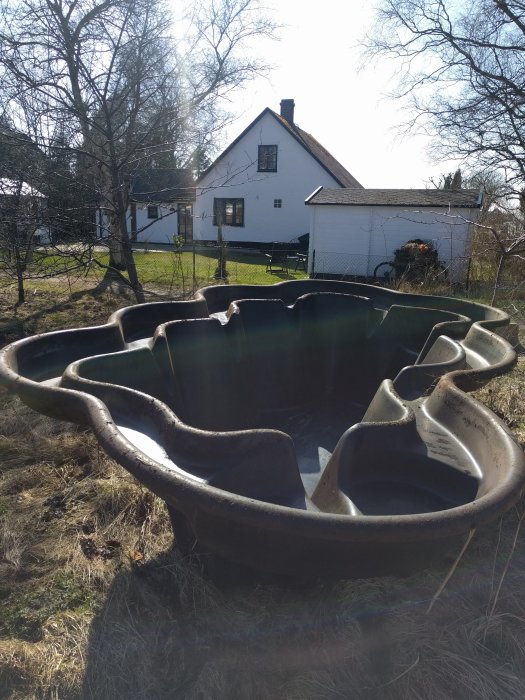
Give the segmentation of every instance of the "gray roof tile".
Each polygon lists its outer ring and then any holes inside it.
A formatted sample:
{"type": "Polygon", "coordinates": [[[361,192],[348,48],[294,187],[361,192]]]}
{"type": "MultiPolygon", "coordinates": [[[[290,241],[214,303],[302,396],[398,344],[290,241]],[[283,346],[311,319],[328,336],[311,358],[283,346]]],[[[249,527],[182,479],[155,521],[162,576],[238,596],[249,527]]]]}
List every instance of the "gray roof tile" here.
{"type": "Polygon", "coordinates": [[[361,189],[352,187],[341,189],[327,189],[321,188],[308,197],[305,203],[312,205],[380,206],[429,207],[478,208],[480,204],[480,192],[476,189],[449,190],[431,189],[361,189]]]}
{"type": "Polygon", "coordinates": [[[321,144],[311,135],[300,128],[295,124],[291,124],[281,116],[272,110],[269,110],[272,114],[303,146],[343,187],[352,188],[364,188],[321,144]]]}

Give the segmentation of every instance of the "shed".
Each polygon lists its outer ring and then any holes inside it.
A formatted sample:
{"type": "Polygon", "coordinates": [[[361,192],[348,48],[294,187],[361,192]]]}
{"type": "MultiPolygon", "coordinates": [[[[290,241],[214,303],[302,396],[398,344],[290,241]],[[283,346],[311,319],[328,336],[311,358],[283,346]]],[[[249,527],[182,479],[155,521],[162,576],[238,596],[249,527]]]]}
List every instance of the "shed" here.
{"type": "Polygon", "coordinates": [[[310,229],[309,270],[310,274],[371,277],[378,263],[394,260],[394,251],[410,240],[419,239],[432,242],[438,253],[439,261],[447,268],[449,280],[462,281],[466,275],[472,230],[481,208],[483,192],[475,189],[446,190],[434,189],[364,189],[352,188],[326,189],[319,187],[304,201],[310,209],[310,229]]]}

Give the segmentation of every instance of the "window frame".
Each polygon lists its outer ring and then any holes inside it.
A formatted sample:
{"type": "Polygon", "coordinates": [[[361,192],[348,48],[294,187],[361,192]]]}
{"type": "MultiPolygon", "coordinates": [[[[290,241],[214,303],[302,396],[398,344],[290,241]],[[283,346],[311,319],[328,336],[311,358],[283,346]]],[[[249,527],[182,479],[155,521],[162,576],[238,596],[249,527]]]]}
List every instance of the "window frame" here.
{"type": "Polygon", "coordinates": [[[278,154],[278,144],[264,144],[258,146],[258,172],[268,172],[273,173],[277,172],[278,154]],[[268,150],[270,149],[275,149],[272,151],[268,150]]]}
{"type": "Polygon", "coordinates": [[[244,198],[214,198],[213,205],[213,226],[218,226],[217,219],[217,214],[220,209],[221,215],[221,225],[223,226],[244,227],[244,198]],[[227,216],[227,208],[230,204],[232,208],[231,216],[227,216]]]}
{"type": "Polygon", "coordinates": [[[276,209],[281,209],[283,201],[282,198],[275,198],[273,201],[273,207],[276,209]]]}
{"type": "Polygon", "coordinates": [[[155,220],[159,218],[159,209],[158,205],[153,204],[149,204],[148,206],[147,204],[147,218],[150,219],[155,220]]]}

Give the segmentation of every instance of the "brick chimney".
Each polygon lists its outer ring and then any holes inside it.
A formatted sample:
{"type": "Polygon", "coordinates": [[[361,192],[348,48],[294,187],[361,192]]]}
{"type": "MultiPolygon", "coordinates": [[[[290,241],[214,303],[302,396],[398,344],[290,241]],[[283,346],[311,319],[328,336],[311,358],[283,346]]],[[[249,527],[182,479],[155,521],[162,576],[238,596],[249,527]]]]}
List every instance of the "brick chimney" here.
{"type": "Polygon", "coordinates": [[[283,99],[280,103],[280,114],[290,125],[294,125],[294,110],[295,104],[293,99],[283,99]]]}

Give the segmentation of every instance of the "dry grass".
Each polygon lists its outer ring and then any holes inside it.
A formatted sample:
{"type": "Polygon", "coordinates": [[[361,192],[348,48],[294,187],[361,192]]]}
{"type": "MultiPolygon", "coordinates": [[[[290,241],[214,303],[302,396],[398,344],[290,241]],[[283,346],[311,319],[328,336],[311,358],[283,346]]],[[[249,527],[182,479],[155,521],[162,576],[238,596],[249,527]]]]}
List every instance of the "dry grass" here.
{"type": "MultiPolygon", "coordinates": [[[[14,699],[130,699],[246,700],[365,698],[447,700],[451,698],[512,699],[525,696],[525,565],[520,524],[525,503],[508,512],[501,522],[476,533],[451,580],[428,613],[429,604],[447,573],[447,567],[402,580],[381,579],[298,587],[241,584],[236,588],[219,587],[202,577],[197,562],[186,559],[171,548],[171,533],[164,505],[101,452],[90,432],[37,415],[14,398],[4,396],[0,419],[0,697],[14,699]]],[[[479,395],[513,425],[520,439],[525,441],[525,429],[520,401],[525,389],[525,361],[523,357],[514,373],[487,386],[479,395]]],[[[62,301],[73,321],[76,301],[84,305],[78,315],[100,323],[121,300],[109,299],[98,306],[80,299],[62,301]]],[[[40,329],[48,323],[44,310],[35,306],[23,322],[40,329]]]]}
{"type": "Polygon", "coordinates": [[[525,354],[521,354],[518,359],[518,364],[512,373],[496,379],[492,381],[474,395],[506,422],[520,442],[525,448],[525,409],[524,405],[525,377],[525,354]]]}

